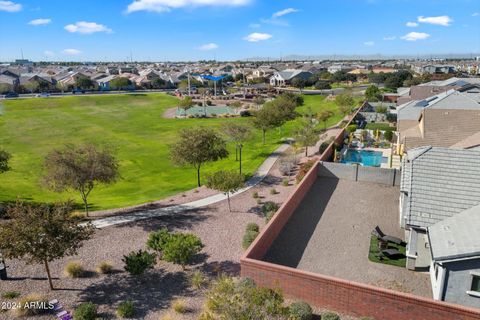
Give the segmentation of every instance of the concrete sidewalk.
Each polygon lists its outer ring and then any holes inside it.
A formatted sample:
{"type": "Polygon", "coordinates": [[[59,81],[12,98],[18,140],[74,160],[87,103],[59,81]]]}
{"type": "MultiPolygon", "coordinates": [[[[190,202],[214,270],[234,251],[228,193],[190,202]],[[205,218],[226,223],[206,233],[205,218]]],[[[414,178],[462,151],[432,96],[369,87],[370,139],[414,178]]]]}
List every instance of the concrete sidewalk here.
{"type": "MultiPolygon", "coordinates": [[[[140,220],[164,216],[207,206],[227,199],[227,195],[222,193],[187,203],[158,209],[140,211],[133,213],[93,220],[92,223],[96,228],[102,228],[140,220]]],[[[267,175],[270,170],[281,155],[288,149],[289,145],[288,144],[284,144],[279,147],[271,154],[267,158],[258,169],[253,177],[246,182],[246,186],[235,193],[230,195],[232,197],[248,190],[262,181],[267,175]]]]}

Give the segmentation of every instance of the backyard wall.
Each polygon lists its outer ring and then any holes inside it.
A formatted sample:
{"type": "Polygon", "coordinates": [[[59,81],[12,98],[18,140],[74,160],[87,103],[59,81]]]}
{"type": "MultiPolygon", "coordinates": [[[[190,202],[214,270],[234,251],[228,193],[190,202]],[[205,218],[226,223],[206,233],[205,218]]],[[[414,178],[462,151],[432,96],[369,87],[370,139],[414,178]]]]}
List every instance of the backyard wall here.
{"type": "MultiPolygon", "coordinates": [[[[316,306],[355,316],[371,316],[378,320],[396,320],[400,319],[411,320],[480,320],[480,309],[467,308],[460,306],[434,300],[358,283],[261,261],[266,252],[292,215],[320,173],[320,166],[325,166],[325,161],[331,159],[333,152],[333,143],[339,143],[344,139],[345,131],[342,131],[320,157],[318,163],[314,165],[291,195],[283,204],[267,225],[261,232],[240,260],[242,276],[252,278],[258,285],[273,288],[280,288],[287,297],[306,301],[316,306]]],[[[370,175],[367,169],[359,175],[364,179],[370,175]]],[[[395,184],[401,179],[395,177],[395,184]]]]}
{"type": "Polygon", "coordinates": [[[325,177],[343,179],[353,181],[369,182],[393,186],[400,186],[400,170],[394,169],[383,168],[363,166],[356,164],[349,164],[326,162],[319,162],[318,171],[318,177],[325,177]]]}

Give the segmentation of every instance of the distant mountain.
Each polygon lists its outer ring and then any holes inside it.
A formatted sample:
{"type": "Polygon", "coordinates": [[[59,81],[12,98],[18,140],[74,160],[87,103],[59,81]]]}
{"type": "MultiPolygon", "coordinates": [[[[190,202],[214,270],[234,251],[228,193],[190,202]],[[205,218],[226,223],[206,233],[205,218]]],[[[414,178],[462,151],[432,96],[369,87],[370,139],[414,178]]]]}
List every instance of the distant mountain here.
{"type": "Polygon", "coordinates": [[[337,60],[341,61],[350,60],[379,60],[418,59],[422,60],[425,59],[473,59],[478,56],[480,56],[480,53],[452,53],[448,54],[432,54],[410,55],[384,55],[380,54],[362,55],[338,55],[334,54],[324,55],[299,55],[295,54],[284,56],[280,59],[277,57],[251,57],[241,60],[248,61],[277,61],[281,60],[288,61],[322,60],[337,60]]]}

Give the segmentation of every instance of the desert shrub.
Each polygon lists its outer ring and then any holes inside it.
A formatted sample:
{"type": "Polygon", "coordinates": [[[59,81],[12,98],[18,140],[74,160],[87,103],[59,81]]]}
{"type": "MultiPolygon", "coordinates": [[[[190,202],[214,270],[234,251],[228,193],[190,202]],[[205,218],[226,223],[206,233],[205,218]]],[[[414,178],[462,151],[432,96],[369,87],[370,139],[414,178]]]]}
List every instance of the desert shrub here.
{"type": "Polygon", "coordinates": [[[340,316],[338,314],[331,312],[326,312],[321,315],[321,320],[341,320],[340,316]]]}
{"type": "Polygon", "coordinates": [[[243,249],[247,249],[255,239],[258,235],[259,233],[258,231],[250,230],[246,230],[242,240],[242,245],[243,249]]]}
{"type": "Polygon", "coordinates": [[[289,186],[289,179],[286,179],[286,178],[282,180],[282,185],[285,186],[289,186]]]}
{"type": "Polygon", "coordinates": [[[271,188],[273,189],[270,189],[270,194],[273,195],[277,194],[278,193],[276,189],[275,188],[271,188]]]}
{"type": "Polygon", "coordinates": [[[75,309],[74,314],[73,316],[74,320],[95,320],[97,317],[97,305],[91,302],[85,302],[87,303],[82,303],[75,309]]]}
{"type": "Polygon", "coordinates": [[[263,214],[265,215],[270,212],[275,212],[279,209],[279,205],[274,202],[268,201],[263,204],[262,209],[263,214]]]}
{"type": "Polygon", "coordinates": [[[74,211],[70,213],[70,218],[77,220],[81,220],[85,219],[86,215],[85,212],[81,211],[74,211]]]}
{"type": "Polygon", "coordinates": [[[97,266],[96,271],[101,274],[109,274],[113,272],[113,265],[110,263],[106,261],[103,261],[97,266]]]}
{"type": "Polygon", "coordinates": [[[86,272],[84,268],[81,263],[82,262],[76,261],[72,261],[68,262],[64,269],[66,275],[72,278],[80,278],[85,276],[86,272]]]}
{"type": "Polygon", "coordinates": [[[297,302],[293,302],[289,307],[289,311],[290,319],[293,320],[308,320],[312,319],[313,315],[313,311],[311,307],[308,303],[301,301],[297,302]]]}
{"type": "Polygon", "coordinates": [[[193,258],[196,254],[200,252],[203,247],[201,240],[196,235],[188,233],[175,233],[170,235],[170,237],[165,244],[162,253],[162,259],[168,262],[179,264],[184,270],[186,265],[186,264],[190,263],[193,258]]]}
{"type": "Polygon", "coordinates": [[[330,144],[331,143],[325,142],[321,143],[321,144],[319,148],[319,153],[322,154],[323,154],[330,144]]]}
{"type": "Polygon", "coordinates": [[[155,255],[143,250],[136,251],[138,252],[132,251],[127,256],[126,254],[122,260],[125,264],[124,269],[128,272],[133,275],[140,275],[144,273],[147,269],[151,269],[154,267],[156,258],[155,255]]]}
{"type": "Polygon", "coordinates": [[[172,305],[171,306],[174,311],[178,313],[185,313],[187,309],[186,308],[186,302],[182,299],[175,299],[172,303],[172,305]]]}
{"type": "Polygon", "coordinates": [[[295,161],[293,157],[285,157],[281,159],[279,165],[279,169],[280,173],[284,176],[289,176],[295,165],[296,164],[295,161]]]}
{"type": "Polygon", "coordinates": [[[346,130],[348,133],[352,133],[356,131],[357,129],[357,125],[353,124],[348,126],[347,126],[346,130]]]}
{"type": "Polygon", "coordinates": [[[121,318],[132,318],[134,314],[135,310],[133,301],[129,300],[128,300],[120,303],[117,309],[117,315],[121,318]]]}
{"type": "Polygon", "coordinates": [[[239,111],[241,112],[239,113],[241,117],[248,117],[252,116],[252,113],[248,110],[241,110],[243,111],[239,111]]]}
{"type": "Polygon", "coordinates": [[[44,304],[48,304],[48,299],[42,295],[34,294],[30,294],[18,300],[20,307],[15,310],[17,316],[22,317],[31,317],[43,314],[50,310],[44,308],[38,307],[24,307],[26,306],[30,306],[34,305],[38,306],[43,303],[44,304]]]}
{"type": "Polygon", "coordinates": [[[259,196],[258,192],[254,192],[252,195],[252,196],[254,199],[258,199],[259,197],[259,196]]]}
{"type": "Polygon", "coordinates": [[[313,166],[315,164],[315,160],[310,160],[300,166],[300,169],[296,177],[296,182],[298,183],[303,180],[303,179],[308,172],[313,166]]]}
{"type": "Polygon", "coordinates": [[[197,270],[191,275],[190,279],[190,283],[193,288],[199,290],[197,289],[201,289],[207,282],[207,279],[203,273],[201,271],[197,270]]]}
{"type": "Polygon", "coordinates": [[[258,199],[257,197],[256,202],[259,206],[262,202],[263,201],[259,198],[258,199]]]}
{"type": "Polygon", "coordinates": [[[258,287],[251,281],[244,281],[224,276],[220,276],[213,284],[210,289],[206,294],[206,300],[202,319],[206,320],[213,319],[282,319],[288,317],[288,309],[283,306],[283,296],[281,291],[258,287]]]}
{"type": "Polygon", "coordinates": [[[171,236],[167,228],[163,228],[158,231],[149,233],[147,243],[147,247],[155,251],[160,252],[164,249],[165,245],[171,236]]]}
{"type": "Polygon", "coordinates": [[[7,291],[1,294],[1,296],[2,298],[7,299],[14,299],[20,296],[21,294],[20,292],[14,291],[7,291]]]}
{"type": "Polygon", "coordinates": [[[248,231],[252,231],[259,232],[259,228],[258,224],[254,223],[248,223],[246,227],[247,232],[248,231]]]}
{"type": "Polygon", "coordinates": [[[271,212],[267,212],[265,215],[265,223],[267,223],[272,219],[276,212],[274,211],[269,211],[271,212]]]}

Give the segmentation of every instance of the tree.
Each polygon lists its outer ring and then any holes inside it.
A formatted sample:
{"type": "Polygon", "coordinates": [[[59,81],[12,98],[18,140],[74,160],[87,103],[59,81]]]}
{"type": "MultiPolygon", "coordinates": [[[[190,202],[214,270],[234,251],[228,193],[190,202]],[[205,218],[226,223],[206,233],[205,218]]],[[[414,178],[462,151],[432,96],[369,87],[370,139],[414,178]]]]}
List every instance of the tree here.
{"type": "Polygon", "coordinates": [[[234,171],[224,171],[222,170],[208,176],[207,181],[207,187],[224,193],[227,195],[227,200],[228,204],[229,212],[231,212],[230,199],[230,193],[234,193],[243,187],[244,187],[244,183],[245,179],[243,175],[238,173],[234,171]]]}
{"type": "Polygon", "coordinates": [[[130,80],[128,78],[124,77],[119,77],[112,79],[110,82],[110,87],[115,88],[113,89],[118,89],[122,90],[128,87],[132,84],[130,80]]]}
{"type": "Polygon", "coordinates": [[[381,93],[378,87],[374,85],[371,85],[366,89],[365,94],[367,101],[378,101],[381,95],[381,93]]]}
{"type": "Polygon", "coordinates": [[[353,98],[350,94],[341,94],[337,96],[336,95],[335,101],[339,108],[342,114],[346,115],[350,113],[353,106],[355,102],[353,98]]]}
{"type": "Polygon", "coordinates": [[[315,81],[314,87],[315,85],[315,89],[322,90],[326,90],[331,89],[331,85],[326,81],[317,81],[316,83],[315,81]]]}
{"type": "Polygon", "coordinates": [[[46,174],[44,178],[44,182],[47,187],[57,192],[62,192],[66,190],[74,190],[80,192],[84,205],[86,215],[88,216],[88,197],[96,184],[111,184],[115,182],[119,176],[118,169],[118,163],[115,157],[106,149],[99,149],[91,143],[79,146],[68,145],[62,150],[54,150],[48,154],[45,160],[45,164],[46,174]]]}
{"type": "Polygon", "coordinates": [[[238,114],[238,110],[240,110],[242,108],[243,104],[239,101],[235,101],[229,105],[233,108],[234,108],[236,113],[238,114]]]}
{"type": "Polygon", "coordinates": [[[0,149],[0,173],[2,173],[7,171],[10,169],[9,165],[9,161],[11,157],[11,155],[7,152],[3,150],[0,149]]]}
{"type": "Polygon", "coordinates": [[[331,110],[323,110],[319,112],[317,116],[319,120],[320,121],[324,123],[324,130],[326,130],[327,122],[334,114],[331,110]]]}
{"type": "Polygon", "coordinates": [[[192,97],[188,96],[183,97],[185,98],[179,100],[178,103],[178,108],[183,109],[185,117],[186,117],[187,113],[187,110],[191,108],[193,106],[193,102],[192,97]]]}
{"type": "Polygon", "coordinates": [[[95,85],[93,81],[89,78],[85,76],[79,76],[75,81],[75,87],[82,89],[90,89],[94,87],[95,85]]]}
{"type": "Polygon", "coordinates": [[[6,258],[14,259],[12,258],[24,259],[29,263],[43,263],[45,267],[48,278],[50,289],[54,290],[49,267],[49,263],[60,258],[77,254],[78,249],[82,246],[82,242],[89,239],[95,230],[91,224],[79,224],[70,217],[72,210],[72,202],[52,204],[29,204],[22,202],[18,202],[7,209],[7,213],[12,219],[4,223],[0,229],[0,250],[6,258]]]}
{"type": "Polygon", "coordinates": [[[258,110],[259,108],[259,107],[263,105],[266,101],[261,97],[259,96],[254,98],[253,102],[257,107],[258,110]]]}
{"type": "Polygon", "coordinates": [[[3,94],[13,91],[13,85],[11,85],[7,83],[0,83],[0,94],[3,94]]]}
{"type": "Polygon", "coordinates": [[[226,122],[222,127],[222,131],[226,134],[230,141],[234,142],[236,146],[236,157],[238,153],[239,167],[239,173],[242,174],[242,155],[243,143],[250,138],[252,134],[250,126],[240,124],[235,122],[226,122]]]}
{"type": "Polygon", "coordinates": [[[184,129],[180,131],[179,140],[171,146],[170,151],[171,157],[173,162],[179,165],[191,165],[197,170],[197,182],[199,188],[201,186],[200,175],[200,168],[205,163],[219,160],[227,157],[228,153],[225,140],[216,132],[210,128],[198,127],[194,128],[184,129]]]}
{"type": "Polygon", "coordinates": [[[306,81],[304,79],[297,77],[292,80],[292,85],[296,88],[298,88],[302,93],[302,89],[306,86],[306,81]]]}
{"type": "Polygon", "coordinates": [[[253,124],[254,127],[262,131],[262,141],[265,145],[266,137],[266,132],[270,129],[272,129],[279,126],[283,123],[279,117],[278,113],[275,109],[272,104],[266,103],[263,108],[259,110],[254,113],[253,124]]]}
{"type": "Polygon", "coordinates": [[[317,133],[315,129],[315,122],[312,116],[306,117],[300,120],[300,127],[295,130],[295,140],[300,146],[305,148],[305,157],[309,156],[308,155],[308,147],[315,145],[319,138],[317,133]]]}

